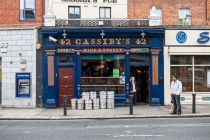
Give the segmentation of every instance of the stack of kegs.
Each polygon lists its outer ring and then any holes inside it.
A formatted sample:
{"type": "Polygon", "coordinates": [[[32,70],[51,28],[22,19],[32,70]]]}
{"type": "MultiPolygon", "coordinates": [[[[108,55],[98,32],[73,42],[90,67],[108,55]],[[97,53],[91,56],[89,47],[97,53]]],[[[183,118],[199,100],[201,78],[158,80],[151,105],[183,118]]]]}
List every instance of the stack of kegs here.
{"type": "Polygon", "coordinates": [[[82,99],[78,99],[77,102],[77,109],[80,110],[84,110],[84,100],[82,99]]]}
{"type": "Polygon", "coordinates": [[[92,99],[93,103],[93,109],[99,109],[99,99],[95,98],[97,99],[92,99]]]}
{"type": "Polygon", "coordinates": [[[107,108],[109,109],[113,109],[114,107],[114,91],[107,91],[107,108]]]}
{"type": "Polygon", "coordinates": [[[99,92],[100,98],[100,109],[106,109],[106,100],[107,96],[106,91],[101,91],[99,92]]]}
{"type": "Polygon", "coordinates": [[[73,109],[73,110],[77,109],[77,105],[76,107],[77,103],[77,99],[73,98],[72,100],[71,98],[71,109],[73,109]]]}
{"type": "Polygon", "coordinates": [[[96,99],[97,97],[97,96],[96,92],[91,91],[90,94],[90,99],[96,99]]]}

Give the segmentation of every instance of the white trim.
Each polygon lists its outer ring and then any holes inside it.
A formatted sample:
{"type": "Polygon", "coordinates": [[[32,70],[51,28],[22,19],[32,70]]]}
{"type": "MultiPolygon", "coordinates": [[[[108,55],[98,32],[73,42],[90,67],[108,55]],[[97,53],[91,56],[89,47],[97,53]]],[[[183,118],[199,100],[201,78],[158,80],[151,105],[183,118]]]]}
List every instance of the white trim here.
{"type": "Polygon", "coordinates": [[[34,96],[32,100],[33,100],[33,107],[36,108],[36,49],[35,44],[36,46],[37,33],[37,29],[34,29],[34,46],[32,46],[33,48],[33,63],[34,61],[33,68],[33,72],[32,81],[33,85],[32,86],[34,87],[32,87],[34,94],[33,92],[33,96],[34,96]]]}

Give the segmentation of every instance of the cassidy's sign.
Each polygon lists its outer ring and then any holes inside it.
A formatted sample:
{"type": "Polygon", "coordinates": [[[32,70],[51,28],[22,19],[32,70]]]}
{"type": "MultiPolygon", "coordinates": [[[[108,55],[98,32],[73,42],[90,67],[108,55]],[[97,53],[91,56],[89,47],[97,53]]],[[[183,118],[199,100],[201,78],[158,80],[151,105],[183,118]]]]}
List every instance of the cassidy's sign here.
{"type": "MultiPolygon", "coordinates": [[[[62,0],[62,2],[92,2],[97,3],[99,1],[97,0],[62,0]]],[[[117,0],[103,0],[104,4],[105,2],[112,3],[117,3],[117,0]]]]}
{"type": "Polygon", "coordinates": [[[95,39],[89,38],[69,38],[65,39],[61,39],[57,41],[59,42],[55,45],[92,45],[90,46],[97,45],[102,45],[106,46],[111,45],[150,45],[151,43],[151,39],[149,38],[102,38],[104,39],[100,38],[96,39],[94,38],[95,39]]]}

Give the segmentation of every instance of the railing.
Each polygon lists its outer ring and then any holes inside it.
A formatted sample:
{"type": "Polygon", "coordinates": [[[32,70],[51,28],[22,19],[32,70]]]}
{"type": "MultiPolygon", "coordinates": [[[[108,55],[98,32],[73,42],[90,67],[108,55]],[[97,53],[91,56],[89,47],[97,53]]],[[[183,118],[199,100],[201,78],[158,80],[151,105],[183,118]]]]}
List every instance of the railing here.
{"type": "Polygon", "coordinates": [[[144,26],[148,27],[149,25],[149,20],[147,19],[56,19],[56,26],[73,27],[140,27],[144,26]]]}

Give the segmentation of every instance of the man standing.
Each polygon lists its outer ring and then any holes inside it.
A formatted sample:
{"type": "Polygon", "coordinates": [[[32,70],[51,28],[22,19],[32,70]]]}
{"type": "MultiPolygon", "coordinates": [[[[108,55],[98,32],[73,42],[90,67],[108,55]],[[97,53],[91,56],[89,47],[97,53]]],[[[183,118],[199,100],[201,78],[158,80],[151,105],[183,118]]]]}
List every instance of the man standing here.
{"type": "Polygon", "coordinates": [[[134,77],[131,77],[130,88],[130,92],[133,96],[133,105],[137,106],[137,94],[136,96],[137,88],[137,82],[136,82],[134,77]]]}
{"type": "Polygon", "coordinates": [[[174,104],[174,108],[172,113],[170,114],[174,114],[181,115],[181,108],[180,99],[180,95],[182,91],[182,83],[178,80],[178,76],[177,75],[173,75],[172,79],[173,79],[171,83],[171,87],[170,92],[172,97],[172,101],[174,104]]]}

